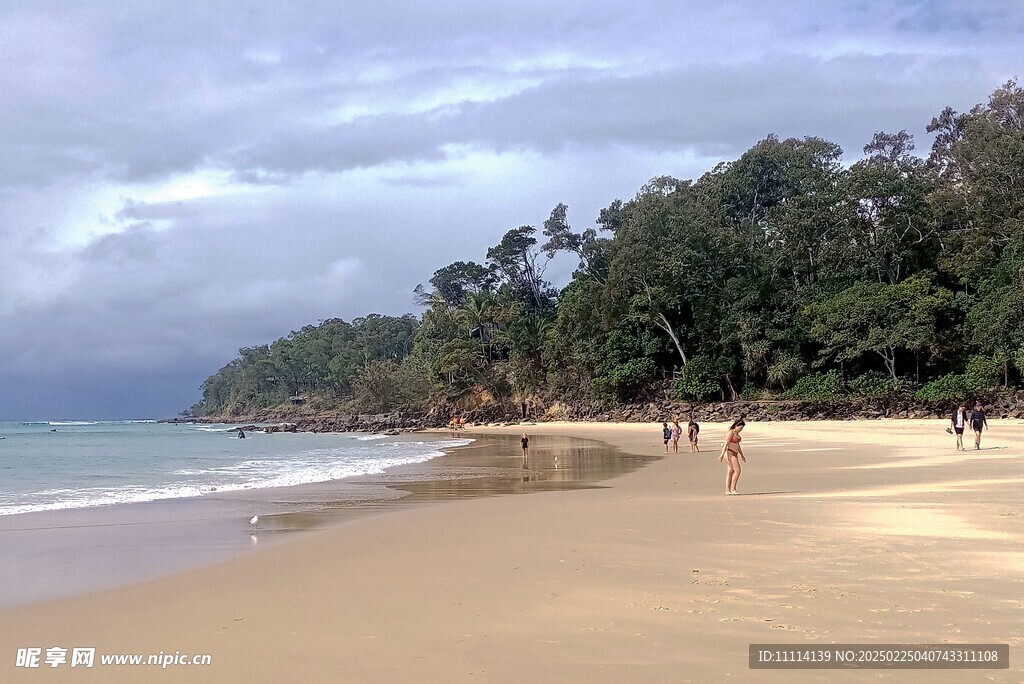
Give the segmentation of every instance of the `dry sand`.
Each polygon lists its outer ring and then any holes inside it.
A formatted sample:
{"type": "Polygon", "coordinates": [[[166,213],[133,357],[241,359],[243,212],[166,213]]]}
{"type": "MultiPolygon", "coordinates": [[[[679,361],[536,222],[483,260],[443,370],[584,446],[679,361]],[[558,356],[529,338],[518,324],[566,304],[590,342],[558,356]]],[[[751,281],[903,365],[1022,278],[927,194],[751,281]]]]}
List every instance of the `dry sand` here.
{"type": "MultiPolygon", "coordinates": [[[[133,586],[0,612],[0,681],[95,682],[448,682],[459,681],[540,682],[875,681],[1024,681],[1024,503],[1024,422],[994,421],[983,451],[956,452],[940,421],[872,421],[843,423],[758,423],[747,426],[743,443],[749,459],[736,497],[723,496],[725,467],[716,460],[724,426],[704,425],[702,454],[678,453],[607,482],[603,488],[450,501],[387,509],[224,563],[133,586]],[[1010,643],[1011,670],[749,671],[747,644],[762,643],[1010,643]],[[210,653],[212,666],[21,669],[14,667],[16,649],[28,646],[95,646],[98,653],[210,653]]],[[[597,438],[632,454],[661,454],[660,425],[545,424],[526,428],[529,433],[597,438]]],[[[485,431],[520,433],[520,427],[485,431]]]]}

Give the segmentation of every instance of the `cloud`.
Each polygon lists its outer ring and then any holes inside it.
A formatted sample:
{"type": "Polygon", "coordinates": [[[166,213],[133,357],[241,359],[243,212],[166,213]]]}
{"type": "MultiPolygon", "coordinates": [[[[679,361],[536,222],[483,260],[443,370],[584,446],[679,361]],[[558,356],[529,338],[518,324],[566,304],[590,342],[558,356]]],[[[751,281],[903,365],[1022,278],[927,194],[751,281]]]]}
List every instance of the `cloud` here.
{"type": "MultiPolygon", "coordinates": [[[[173,413],[196,400],[196,386],[242,346],[270,341],[317,319],[410,311],[412,287],[454,260],[480,260],[505,230],[526,223],[539,225],[557,202],[567,202],[573,224],[584,228],[613,198],[630,196],[651,176],[695,177],[772,132],[785,136],[819,135],[839,142],[852,160],[875,130],[909,129],[925,151],[924,125],[946,105],[965,110],[1019,70],[1019,41],[1024,15],[1017,1],[940,0],[899,5],[879,0],[708,3],[522,2],[500,5],[459,1],[340,4],[326,0],[242,4],[139,1],[130,4],[10,1],[2,4],[0,163],[0,381],[13,390],[0,398],[0,416],[137,413],[173,413]]],[[[573,265],[554,264],[551,273],[564,279],[573,265]]]]}

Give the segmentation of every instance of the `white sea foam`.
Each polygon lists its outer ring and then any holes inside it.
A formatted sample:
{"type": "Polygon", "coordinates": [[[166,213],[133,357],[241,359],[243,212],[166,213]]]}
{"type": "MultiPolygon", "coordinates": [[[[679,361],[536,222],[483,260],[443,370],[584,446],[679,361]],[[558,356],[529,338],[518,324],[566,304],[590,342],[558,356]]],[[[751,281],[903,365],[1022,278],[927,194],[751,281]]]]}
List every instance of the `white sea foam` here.
{"type": "Polygon", "coordinates": [[[373,434],[371,435],[359,436],[354,439],[361,441],[373,441],[387,438],[387,435],[377,434],[373,434]]]}
{"type": "Polygon", "coordinates": [[[84,426],[99,425],[101,421],[48,421],[47,424],[51,426],[84,426]]]}
{"type": "Polygon", "coordinates": [[[148,486],[132,485],[71,488],[57,487],[8,496],[0,494],[0,515],[79,508],[200,496],[214,492],[226,492],[308,484],[381,473],[390,467],[424,462],[443,454],[443,450],[467,445],[475,440],[466,438],[430,441],[383,443],[363,446],[311,449],[289,455],[254,458],[221,465],[210,463],[208,467],[180,468],[166,472],[177,481],[148,486]],[[177,478],[193,479],[184,481],[177,478]]]}

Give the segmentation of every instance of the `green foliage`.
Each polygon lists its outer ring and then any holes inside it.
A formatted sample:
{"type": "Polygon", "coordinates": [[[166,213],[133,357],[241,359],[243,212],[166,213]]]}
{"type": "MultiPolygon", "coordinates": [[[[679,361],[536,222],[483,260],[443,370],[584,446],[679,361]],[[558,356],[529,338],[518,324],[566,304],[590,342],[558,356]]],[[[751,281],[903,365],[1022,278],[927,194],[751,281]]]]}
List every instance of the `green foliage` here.
{"type": "Polygon", "coordinates": [[[947,290],[934,286],[928,274],[916,274],[895,285],[860,282],[833,296],[821,300],[809,307],[808,312],[812,320],[810,336],[823,345],[822,356],[833,356],[839,360],[854,360],[867,353],[874,353],[882,358],[892,379],[896,381],[898,354],[902,351],[920,351],[936,341],[938,314],[951,305],[953,295],[947,290]]]}
{"type": "Polygon", "coordinates": [[[624,362],[611,366],[604,375],[593,381],[595,391],[600,395],[612,395],[621,400],[629,400],[638,389],[649,383],[653,378],[655,370],[655,364],[651,359],[644,357],[630,359],[624,362]]]}
{"type": "Polygon", "coordinates": [[[683,367],[675,381],[673,391],[676,397],[683,400],[705,400],[711,398],[720,391],[722,374],[719,365],[715,360],[705,357],[696,357],[683,367]]]}
{"type": "Polygon", "coordinates": [[[783,388],[806,371],[806,364],[803,360],[796,356],[791,354],[783,354],[777,356],[774,362],[769,365],[767,369],[766,378],[769,384],[783,388]]]}
{"type": "Polygon", "coordinates": [[[963,401],[965,396],[968,392],[968,387],[964,375],[950,373],[928,383],[914,394],[917,399],[931,401],[953,401],[958,400],[963,401]]]}
{"type": "Polygon", "coordinates": [[[423,405],[425,395],[458,396],[479,385],[502,401],[537,395],[572,401],[633,400],[649,394],[658,379],[678,372],[674,392],[681,399],[709,399],[725,388],[748,397],[789,389],[788,396],[831,400],[844,392],[837,368],[861,368],[880,359],[886,373],[866,373],[850,381],[851,393],[874,398],[899,389],[901,373],[927,383],[918,396],[952,398],[1003,379],[1017,382],[1024,373],[1024,131],[1024,91],[1012,80],[965,114],[946,109],[930,123],[935,142],[926,161],[913,155],[913,138],[904,132],[877,132],[864,148],[864,158],[846,168],[838,145],[815,137],[780,139],[773,134],[693,181],[664,176],[652,179],[629,200],[613,200],[590,227],[570,228],[568,206],[558,203],[543,224],[543,245],[531,225],[511,229],[477,261],[459,261],[436,270],[428,285],[413,291],[423,316],[368,316],[348,323],[337,319],[306,327],[269,345],[249,347],[205,381],[196,415],[245,412],[286,402],[294,395],[308,395],[322,406],[351,400],[374,407],[423,405]],[[543,277],[549,258],[568,255],[579,265],[566,287],[557,293],[543,277]]]}
{"type": "Polygon", "coordinates": [[[800,378],[791,390],[787,391],[784,396],[790,399],[825,401],[833,401],[841,397],[844,391],[844,382],[837,371],[832,370],[824,373],[814,373],[800,378]]]}
{"type": "Polygon", "coordinates": [[[269,345],[243,348],[236,359],[208,378],[202,386],[203,399],[192,408],[193,415],[236,415],[286,402],[292,395],[325,394],[340,397],[350,395],[357,373],[368,362],[387,359],[398,361],[412,353],[414,335],[419,324],[414,316],[391,317],[371,314],[348,323],[339,319],[330,319],[317,326],[307,326],[269,345]]]}
{"type": "Polygon", "coordinates": [[[899,391],[902,387],[902,383],[898,381],[894,382],[891,377],[876,371],[869,371],[848,381],[847,386],[853,394],[868,398],[879,398],[891,395],[899,391]]]}
{"type": "Polygon", "coordinates": [[[968,362],[963,378],[966,388],[973,391],[992,388],[997,384],[1002,368],[1000,361],[985,356],[975,355],[968,362]]]}
{"type": "Polygon", "coordinates": [[[398,409],[422,410],[426,407],[432,391],[432,385],[429,374],[422,366],[407,359],[400,363],[390,359],[371,361],[361,368],[355,380],[355,404],[357,408],[370,412],[388,412],[398,409]]]}

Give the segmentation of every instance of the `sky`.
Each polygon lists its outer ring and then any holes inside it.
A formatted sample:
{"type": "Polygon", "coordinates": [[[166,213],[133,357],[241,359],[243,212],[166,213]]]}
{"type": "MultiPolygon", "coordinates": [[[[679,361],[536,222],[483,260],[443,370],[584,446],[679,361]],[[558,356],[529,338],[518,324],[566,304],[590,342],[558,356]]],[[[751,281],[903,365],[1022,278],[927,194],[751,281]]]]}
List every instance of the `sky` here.
{"type": "MultiPolygon", "coordinates": [[[[0,312],[0,419],[86,419],[170,417],[198,401],[203,380],[233,358],[240,347],[269,342],[324,318],[418,312],[411,290],[442,266],[458,260],[481,261],[505,231],[525,224],[540,226],[557,203],[566,203],[573,228],[591,227],[600,209],[616,198],[629,199],[652,176],[696,177],[768,136],[820,136],[839,143],[852,163],[876,130],[911,132],[923,156],[931,145],[924,127],[947,105],[964,112],[1022,70],[1024,5],[1017,0],[665,2],[486,2],[474,1],[278,2],[7,0],[0,4],[0,312]]],[[[548,275],[563,284],[573,264],[555,264],[548,275]]]]}

